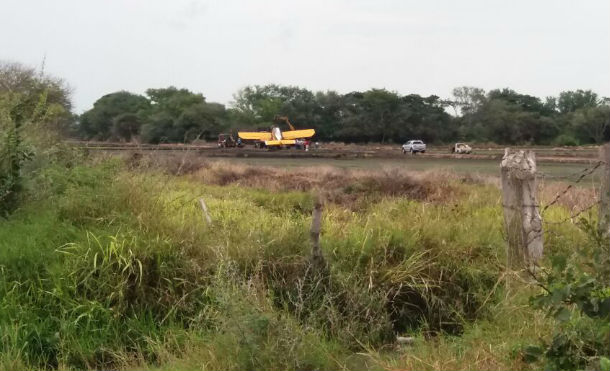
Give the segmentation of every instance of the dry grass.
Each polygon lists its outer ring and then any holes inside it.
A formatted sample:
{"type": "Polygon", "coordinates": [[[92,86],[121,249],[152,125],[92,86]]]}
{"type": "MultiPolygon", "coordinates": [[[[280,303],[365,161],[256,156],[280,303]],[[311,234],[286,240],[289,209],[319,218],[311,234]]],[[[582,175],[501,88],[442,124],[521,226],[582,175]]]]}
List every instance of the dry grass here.
{"type": "Polygon", "coordinates": [[[598,187],[594,186],[588,187],[584,187],[581,185],[576,185],[565,182],[556,182],[546,182],[540,184],[540,201],[542,205],[547,205],[555,201],[556,204],[564,207],[573,215],[587,208],[591,205],[598,202],[599,198],[599,194],[598,187]]]}
{"type": "Polygon", "coordinates": [[[233,185],[277,191],[312,191],[320,194],[331,202],[344,205],[352,205],[364,196],[400,196],[415,200],[430,202],[445,202],[454,200],[464,192],[464,188],[459,183],[474,184],[483,184],[494,183],[493,178],[476,175],[465,174],[459,175],[453,172],[442,170],[420,171],[411,171],[395,167],[383,167],[375,170],[355,169],[347,169],[330,166],[303,167],[286,169],[268,166],[255,166],[219,160],[211,161],[202,160],[195,152],[185,152],[185,154],[156,156],[152,155],[132,154],[126,160],[131,167],[148,168],[160,168],[173,175],[188,175],[196,181],[211,185],[233,185]]]}
{"type": "Polygon", "coordinates": [[[340,204],[351,204],[363,196],[370,195],[401,196],[412,199],[433,202],[442,202],[453,199],[460,194],[460,188],[456,186],[457,175],[447,172],[433,172],[415,173],[393,168],[388,168],[377,170],[349,170],[329,166],[319,167],[306,167],[288,170],[271,167],[259,167],[221,162],[207,163],[192,174],[193,178],[206,184],[221,185],[234,185],[278,191],[312,191],[322,194],[329,201],[340,204]]]}
{"type": "MultiPolygon", "coordinates": [[[[377,169],[349,169],[332,166],[314,166],[283,169],[275,166],[256,166],[220,160],[209,161],[201,158],[196,152],[186,151],[181,154],[166,153],[162,155],[134,153],[128,155],[127,162],[133,168],[159,168],[173,175],[189,175],[197,181],[212,185],[234,185],[278,191],[312,191],[322,194],[329,201],[343,205],[352,205],[363,196],[372,195],[401,196],[416,200],[430,202],[452,202],[467,191],[467,187],[460,187],[460,184],[486,184],[501,188],[501,183],[498,177],[478,174],[458,173],[447,170],[411,171],[397,167],[381,167],[377,169]]],[[[573,216],[598,201],[598,184],[590,184],[594,180],[586,179],[577,185],[562,181],[546,181],[542,179],[539,184],[540,203],[544,206],[554,201],[557,205],[566,208],[573,216]]]]}

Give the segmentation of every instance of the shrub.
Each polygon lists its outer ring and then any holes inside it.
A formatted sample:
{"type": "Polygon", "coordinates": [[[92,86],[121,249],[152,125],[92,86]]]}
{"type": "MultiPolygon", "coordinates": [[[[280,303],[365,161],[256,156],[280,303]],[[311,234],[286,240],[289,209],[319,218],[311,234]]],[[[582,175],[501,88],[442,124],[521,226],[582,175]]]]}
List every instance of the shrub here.
{"type": "Polygon", "coordinates": [[[558,136],[552,141],[552,145],[559,146],[577,146],[580,144],[578,139],[573,136],[569,134],[562,134],[558,136]]]}
{"type": "Polygon", "coordinates": [[[610,254],[608,250],[609,241],[607,237],[586,219],[580,219],[580,226],[589,237],[588,243],[569,251],[558,251],[551,258],[551,267],[543,270],[535,279],[544,292],[531,298],[532,306],[546,310],[548,315],[554,317],[559,324],[551,342],[527,347],[524,352],[527,360],[534,361],[543,355],[551,369],[574,370],[590,367],[597,368],[610,357],[610,254]]]}

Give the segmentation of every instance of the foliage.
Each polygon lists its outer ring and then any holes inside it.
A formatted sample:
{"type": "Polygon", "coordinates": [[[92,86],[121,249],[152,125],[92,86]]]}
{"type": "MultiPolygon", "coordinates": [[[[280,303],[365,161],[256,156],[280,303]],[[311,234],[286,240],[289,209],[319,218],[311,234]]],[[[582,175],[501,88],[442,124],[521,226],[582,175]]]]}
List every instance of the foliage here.
{"type": "MultiPolygon", "coordinates": [[[[264,169],[248,168],[231,175],[228,165],[181,177],[164,174],[150,168],[126,167],[116,159],[95,165],[77,164],[69,168],[54,163],[29,180],[24,205],[0,227],[0,368],[117,369],[151,368],[216,369],[442,369],[528,369],[527,365],[509,355],[512,349],[536,340],[540,334],[551,331],[552,322],[524,305],[524,297],[504,299],[502,268],[504,245],[501,230],[502,217],[497,188],[444,175],[441,182],[401,178],[393,183],[372,182],[365,173],[337,179],[338,191],[358,198],[357,211],[338,196],[325,205],[321,243],[329,271],[314,271],[309,263],[310,247],[308,236],[313,197],[291,177],[282,178],[264,169]],[[392,350],[395,335],[415,336],[416,344],[406,352],[392,350]],[[202,223],[198,198],[203,196],[212,215],[213,225],[202,223]],[[417,192],[396,192],[397,187],[417,188],[417,192]],[[278,180],[287,186],[264,189],[278,180]],[[442,195],[436,198],[424,197],[423,192],[442,195]]],[[[573,225],[557,231],[552,250],[567,251],[573,238],[581,236],[573,225]]],[[[579,327],[581,334],[596,327],[579,327]]],[[[338,178],[329,170],[328,179],[338,178]]],[[[553,211],[567,211],[555,205],[553,211]]]]}
{"type": "Polygon", "coordinates": [[[215,103],[207,103],[202,95],[193,93],[185,89],[178,89],[171,87],[166,89],[149,89],[147,93],[151,102],[151,108],[145,114],[146,119],[141,131],[143,141],[152,143],[167,142],[185,142],[200,138],[205,139],[212,139],[221,132],[225,124],[225,106],[215,103]]]}
{"type": "Polygon", "coordinates": [[[123,91],[109,94],[102,97],[95,102],[93,108],[85,112],[80,116],[79,125],[79,133],[82,138],[104,140],[111,139],[124,141],[141,140],[152,143],[167,142],[178,142],[191,141],[198,138],[212,139],[224,128],[226,112],[224,106],[216,103],[207,103],[202,95],[191,92],[185,89],[177,89],[173,87],[162,89],[148,89],[145,96],[138,95],[123,91]]]}
{"type": "Polygon", "coordinates": [[[293,120],[300,121],[307,117],[296,117],[299,115],[305,113],[313,114],[312,110],[315,106],[309,104],[313,102],[314,95],[306,89],[290,86],[282,86],[271,84],[263,86],[256,85],[247,87],[237,92],[234,97],[235,118],[242,124],[266,124],[271,123],[275,115],[282,114],[290,114],[293,120]]]}
{"type": "Polygon", "coordinates": [[[566,117],[569,123],[569,128],[577,137],[581,143],[602,143],[610,138],[610,106],[604,105],[605,106],[593,107],[589,107],[581,108],[569,113],[566,117]]]}
{"type": "Polygon", "coordinates": [[[142,124],[142,120],[137,114],[131,113],[123,113],[118,115],[113,118],[112,123],[111,134],[115,137],[120,138],[126,141],[131,141],[133,137],[137,136],[140,131],[140,128],[142,124]]]}
{"type": "Polygon", "coordinates": [[[580,141],[571,135],[567,134],[561,134],[554,139],[553,140],[551,144],[553,145],[560,146],[578,146],[580,141]]]}
{"type": "MultiPolygon", "coordinates": [[[[453,93],[454,99],[452,102],[452,106],[459,108],[462,114],[471,114],[476,112],[482,105],[486,100],[485,91],[480,88],[463,86],[463,87],[454,88],[453,93]]],[[[456,114],[457,117],[457,111],[456,114]]]]}
{"type": "Polygon", "coordinates": [[[37,73],[33,70],[18,64],[0,64],[0,215],[4,216],[13,211],[17,207],[19,194],[23,187],[22,183],[26,170],[33,171],[44,161],[51,161],[59,155],[58,146],[59,133],[65,129],[71,119],[70,112],[69,89],[61,80],[37,73]],[[26,162],[35,158],[36,162],[31,162],[30,168],[26,169],[26,162]]]}
{"type": "Polygon", "coordinates": [[[435,144],[465,140],[511,144],[572,144],[571,137],[581,144],[602,142],[610,138],[610,113],[606,99],[599,99],[594,92],[578,90],[561,92],[559,96],[542,99],[506,88],[487,92],[479,88],[466,86],[453,89],[453,99],[442,99],[433,95],[426,97],[415,94],[403,95],[383,89],[373,89],[340,94],[334,91],[312,92],[301,87],[270,84],[247,86],[237,92],[229,110],[219,103],[207,103],[203,95],[172,87],[161,89],[148,89],[146,97],[123,92],[116,93],[100,98],[93,108],[81,115],[80,134],[86,138],[108,139],[111,135],[116,139],[127,140],[137,137],[146,142],[182,142],[197,139],[214,139],[222,130],[268,130],[276,115],[288,116],[296,128],[315,128],[317,139],[350,142],[402,142],[415,137],[435,144]],[[114,96],[125,96],[123,100],[110,100],[114,96]],[[142,104],[129,104],[133,99],[142,104]],[[452,109],[455,117],[448,113],[452,109]]]}
{"type": "Polygon", "coordinates": [[[597,94],[589,90],[579,90],[573,91],[567,91],[561,92],[557,101],[557,107],[559,112],[563,114],[576,111],[580,109],[587,108],[593,108],[599,106],[601,102],[600,101],[597,94]]]}
{"type": "Polygon", "coordinates": [[[608,250],[609,239],[586,219],[581,219],[580,224],[589,237],[589,242],[572,251],[557,251],[551,258],[551,268],[543,270],[535,279],[544,292],[531,298],[531,304],[537,308],[543,309],[560,324],[551,342],[537,346],[530,346],[525,349],[525,356],[532,361],[544,355],[551,369],[570,370],[582,369],[586,367],[599,367],[599,363],[610,357],[610,254],[608,250]]]}
{"type": "Polygon", "coordinates": [[[556,123],[549,117],[550,113],[538,98],[520,94],[508,89],[493,90],[488,93],[483,102],[479,101],[477,110],[467,112],[461,118],[461,132],[467,137],[474,138],[478,137],[480,140],[511,144],[524,143],[547,143],[558,134],[556,123]]]}
{"type": "Polygon", "coordinates": [[[240,125],[248,124],[264,128],[270,125],[274,116],[278,114],[287,115],[297,127],[310,127],[317,130],[317,139],[336,140],[355,142],[379,141],[402,141],[412,136],[431,141],[443,141],[451,135],[450,131],[442,132],[441,128],[447,127],[450,120],[449,116],[444,110],[444,103],[437,97],[433,96],[425,98],[418,95],[400,96],[396,93],[381,89],[372,89],[365,92],[356,92],[340,95],[333,91],[313,93],[305,89],[289,86],[285,87],[274,85],[247,87],[236,94],[232,112],[233,118],[240,125]]]}
{"type": "Polygon", "coordinates": [[[334,368],[345,355],[369,346],[379,347],[392,342],[395,332],[460,333],[467,324],[484,317],[498,297],[493,289],[499,274],[495,261],[502,244],[501,234],[491,226],[500,220],[498,210],[468,200],[461,214],[447,219],[447,204],[427,205],[422,212],[422,203],[395,198],[362,200],[363,213],[351,213],[341,205],[327,204],[322,244],[330,266],[328,279],[310,274],[308,230],[312,196],[302,192],[274,192],[235,186],[203,185],[201,181],[175,178],[150,172],[127,171],[116,160],[95,166],[78,165],[69,169],[55,164],[46,168],[34,179],[37,191],[27,195],[28,202],[5,224],[0,224],[0,330],[5,335],[0,346],[1,357],[19,360],[29,367],[121,368],[130,360],[153,365],[162,363],[165,352],[177,356],[197,344],[197,356],[210,362],[210,349],[218,368],[334,368]],[[203,194],[212,213],[214,228],[203,226],[196,198],[203,194]],[[475,234],[470,232],[476,225],[486,232],[475,234]],[[473,266],[463,265],[460,260],[472,261],[473,266]]]}
{"type": "Polygon", "coordinates": [[[3,107],[0,107],[0,137],[0,216],[4,216],[13,211],[16,207],[18,194],[21,189],[21,169],[23,164],[29,157],[29,153],[22,144],[20,129],[20,124],[16,123],[9,113],[3,112],[3,107]]]}
{"type": "Polygon", "coordinates": [[[25,98],[22,114],[25,117],[31,117],[39,101],[40,96],[45,95],[45,100],[48,105],[59,105],[68,113],[71,109],[71,89],[63,80],[46,74],[42,71],[39,72],[32,68],[16,63],[12,63],[0,62],[0,94],[6,94],[19,95],[25,98]]]}
{"type": "Polygon", "coordinates": [[[145,109],[150,105],[147,99],[141,96],[123,91],[114,93],[108,94],[102,97],[95,102],[93,108],[87,111],[80,116],[79,123],[79,131],[82,136],[87,139],[98,139],[102,140],[109,139],[113,134],[122,139],[130,139],[133,134],[132,129],[137,129],[140,125],[140,121],[136,114],[145,109]]]}

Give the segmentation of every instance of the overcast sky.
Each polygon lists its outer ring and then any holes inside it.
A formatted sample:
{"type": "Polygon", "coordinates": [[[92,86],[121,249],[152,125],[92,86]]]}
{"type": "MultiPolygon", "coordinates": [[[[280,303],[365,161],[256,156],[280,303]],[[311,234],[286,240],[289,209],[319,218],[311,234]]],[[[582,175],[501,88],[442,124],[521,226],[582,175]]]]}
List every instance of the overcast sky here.
{"type": "Polygon", "coordinates": [[[342,93],[373,88],[385,88],[404,94],[414,93],[449,97],[454,87],[465,85],[485,88],[510,87],[518,91],[544,97],[572,89],[592,89],[603,96],[610,96],[610,1],[509,0],[501,1],[480,0],[440,1],[408,0],[387,1],[277,0],[262,1],[144,0],[2,0],[0,15],[0,60],[16,61],[39,67],[46,54],[46,71],[67,80],[74,90],[73,99],[77,113],[87,109],[102,95],[120,90],[142,93],[148,88],[172,85],[203,93],[209,101],[229,103],[234,92],[247,85],[272,83],[296,85],[315,90],[335,90],[342,93]]]}

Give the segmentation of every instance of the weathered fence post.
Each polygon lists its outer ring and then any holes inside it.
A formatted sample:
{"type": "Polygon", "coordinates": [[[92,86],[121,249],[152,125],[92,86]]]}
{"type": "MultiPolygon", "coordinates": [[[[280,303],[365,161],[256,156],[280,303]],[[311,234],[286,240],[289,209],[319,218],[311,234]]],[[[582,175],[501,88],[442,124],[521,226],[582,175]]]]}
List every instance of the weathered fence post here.
{"type": "Polygon", "coordinates": [[[602,161],[602,177],[600,193],[599,216],[599,225],[598,223],[599,230],[608,235],[610,235],[610,143],[607,143],[600,147],[599,152],[599,160],[602,161]]]}
{"type": "Polygon", "coordinates": [[[321,229],[322,209],[322,203],[319,196],[315,196],[314,203],[314,207],[312,213],[312,220],[310,232],[310,238],[312,245],[312,261],[315,266],[322,267],[326,265],[320,246],[319,239],[321,229]]]}
{"type": "Polygon", "coordinates": [[[207,221],[207,224],[210,225],[212,224],[212,220],[210,215],[206,204],[202,197],[201,199],[200,197],[199,201],[201,208],[202,208],[204,220],[207,221]]]}
{"type": "Polygon", "coordinates": [[[530,268],[542,256],[543,248],[543,240],[542,223],[536,193],[536,164],[534,152],[521,150],[513,151],[507,147],[501,164],[504,219],[508,239],[507,254],[507,266],[516,269],[530,268]]]}

